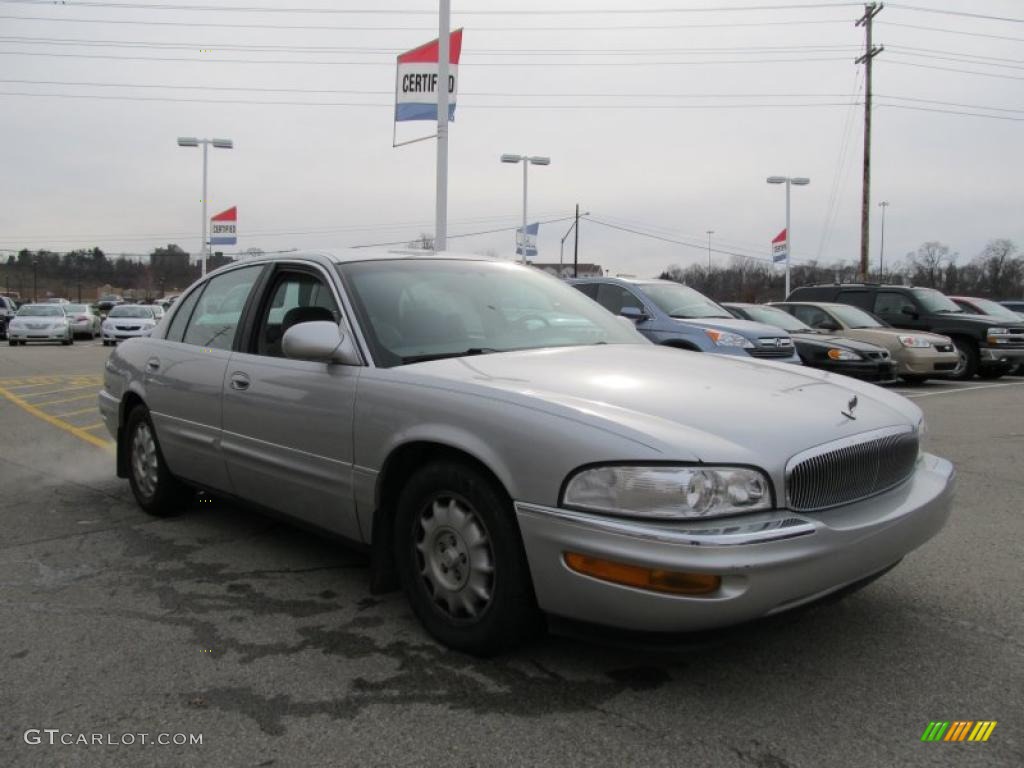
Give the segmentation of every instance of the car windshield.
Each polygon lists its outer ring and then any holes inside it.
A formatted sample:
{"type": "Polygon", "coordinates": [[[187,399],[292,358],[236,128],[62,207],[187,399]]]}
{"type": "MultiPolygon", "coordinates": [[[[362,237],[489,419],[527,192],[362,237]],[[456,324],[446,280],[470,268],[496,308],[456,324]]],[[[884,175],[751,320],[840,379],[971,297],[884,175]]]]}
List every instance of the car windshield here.
{"type": "Polygon", "coordinates": [[[526,349],[602,344],[648,344],[635,330],[572,287],[540,271],[506,262],[424,259],[403,259],[342,263],[337,268],[346,283],[377,365],[389,367],[435,359],[526,349]]]}
{"type": "Polygon", "coordinates": [[[22,317],[59,317],[64,316],[65,312],[60,305],[27,305],[18,310],[17,316],[22,317]]]}
{"type": "Polygon", "coordinates": [[[858,308],[846,305],[830,305],[827,310],[838,318],[841,322],[853,329],[868,328],[885,327],[882,323],[868,313],[858,308]]]}
{"type": "Polygon", "coordinates": [[[83,304],[72,304],[65,307],[66,311],[73,313],[86,313],[90,310],[88,306],[83,304]]]}
{"type": "Polygon", "coordinates": [[[730,313],[707,297],[692,288],[676,283],[646,283],[639,286],[645,295],[660,309],[671,317],[682,318],[733,318],[730,313]]]}
{"type": "Polygon", "coordinates": [[[915,297],[921,305],[926,311],[938,313],[950,313],[959,314],[963,313],[963,309],[950,299],[937,290],[929,288],[915,288],[912,292],[915,297]]]}
{"type": "Polygon", "coordinates": [[[147,318],[152,319],[153,314],[150,308],[142,306],[119,306],[113,308],[107,317],[147,318]]]}
{"type": "Polygon", "coordinates": [[[994,317],[1016,322],[1020,319],[1017,313],[997,302],[987,299],[982,299],[971,299],[970,303],[978,308],[983,314],[994,317]]]}
{"type": "Polygon", "coordinates": [[[751,320],[774,326],[790,332],[813,332],[812,328],[789,313],[775,307],[759,306],[746,306],[742,309],[751,320]]]}

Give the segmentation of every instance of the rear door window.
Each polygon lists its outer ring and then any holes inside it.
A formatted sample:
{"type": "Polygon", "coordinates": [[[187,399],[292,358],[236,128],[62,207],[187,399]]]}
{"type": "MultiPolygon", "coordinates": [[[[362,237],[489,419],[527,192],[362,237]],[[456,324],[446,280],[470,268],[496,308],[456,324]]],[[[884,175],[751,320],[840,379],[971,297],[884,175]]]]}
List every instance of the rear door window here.
{"type": "Polygon", "coordinates": [[[601,283],[599,286],[597,294],[597,301],[608,310],[614,314],[619,314],[624,307],[632,307],[643,311],[643,306],[639,299],[629,291],[617,285],[601,283]]]}
{"type": "Polygon", "coordinates": [[[866,290],[841,290],[838,295],[837,301],[857,307],[868,311],[872,311],[872,297],[870,292],[866,290]]]}
{"type": "Polygon", "coordinates": [[[902,293],[891,291],[879,291],[876,297],[874,305],[874,314],[885,316],[899,315],[903,313],[903,309],[906,308],[913,312],[917,311],[915,306],[911,299],[902,293]]]}

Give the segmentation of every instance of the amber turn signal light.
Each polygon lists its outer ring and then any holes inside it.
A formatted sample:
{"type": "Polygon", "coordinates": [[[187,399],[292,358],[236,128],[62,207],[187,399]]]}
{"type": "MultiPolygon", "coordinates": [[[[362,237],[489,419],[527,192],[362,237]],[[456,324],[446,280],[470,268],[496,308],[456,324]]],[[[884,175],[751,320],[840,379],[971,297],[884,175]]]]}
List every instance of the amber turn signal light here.
{"type": "Polygon", "coordinates": [[[600,580],[646,590],[681,595],[704,595],[716,591],[721,585],[721,577],[717,575],[696,573],[685,573],[626,564],[572,552],[564,552],[564,561],[571,570],[600,580]]]}

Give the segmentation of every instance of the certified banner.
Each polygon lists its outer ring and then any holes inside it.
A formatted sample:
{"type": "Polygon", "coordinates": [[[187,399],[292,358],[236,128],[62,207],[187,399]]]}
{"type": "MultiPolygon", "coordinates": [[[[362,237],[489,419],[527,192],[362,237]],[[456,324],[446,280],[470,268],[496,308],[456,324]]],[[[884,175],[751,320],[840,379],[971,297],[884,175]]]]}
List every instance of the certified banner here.
{"type": "Polygon", "coordinates": [[[772,255],[773,263],[785,262],[788,257],[788,231],[784,228],[772,241],[772,255]]]}
{"type": "MultiPolygon", "coordinates": [[[[437,120],[437,91],[439,51],[439,40],[435,40],[399,55],[397,59],[395,98],[395,121],[437,120]]],[[[449,93],[449,121],[454,120],[458,78],[458,67],[461,51],[463,30],[459,28],[450,34],[448,87],[449,93]]]]}
{"type": "Polygon", "coordinates": [[[237,245],[237,207],[232,207],[211,218],[210,238],[209,241],[211,245],[237,245]]]}

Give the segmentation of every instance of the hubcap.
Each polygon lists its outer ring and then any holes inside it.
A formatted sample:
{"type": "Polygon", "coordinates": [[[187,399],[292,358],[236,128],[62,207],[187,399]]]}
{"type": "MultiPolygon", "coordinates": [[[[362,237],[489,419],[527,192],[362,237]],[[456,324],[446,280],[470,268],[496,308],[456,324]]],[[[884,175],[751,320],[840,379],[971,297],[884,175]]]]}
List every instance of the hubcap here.
{"type": "Polygon", "coordinates": [[[144,422],[140,422],[135,430],[131,447],[131,464],[133,476],[137,486],[144,496],[151,497],[155,492],[158,480],[158,460],[155,442],[148,424],[144,422]]]}
{"type": "Polygon", "coordinates": [[[471,505],[463,499],[447,495],[439,495],[422,510],[417,521],[415,546],[420,575],[436,606],[450,617],[458,619],[475,619],[485,611],[492,599],[494,582],[494,556],[487,530],[471,505]]]}
{"type": "Polygon", "coordinates": [[[961,375],[966,368],[967,364],[967,353],[961,348],[959,344],[954,344],[954,347],[958,355],[958,360],[957,365],[953,372],[953,375],[961,375]]]}

